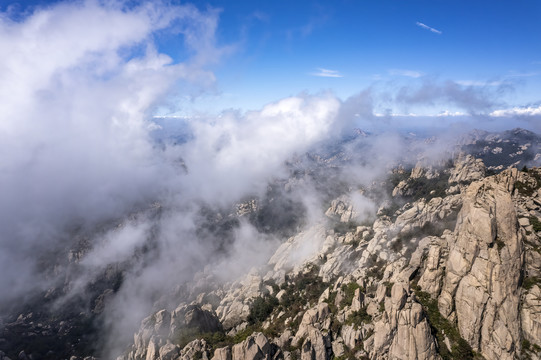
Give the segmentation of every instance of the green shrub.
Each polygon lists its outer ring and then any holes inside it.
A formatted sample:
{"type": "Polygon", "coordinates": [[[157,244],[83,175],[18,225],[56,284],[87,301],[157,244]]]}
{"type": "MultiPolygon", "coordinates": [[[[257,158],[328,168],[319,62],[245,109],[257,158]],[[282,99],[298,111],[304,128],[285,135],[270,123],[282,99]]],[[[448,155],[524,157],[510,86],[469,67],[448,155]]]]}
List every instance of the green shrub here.
{"type": "Polygon", "coordinates": [[[251,324],[259,323],[265,321],[279,303],[275,296],[266,296],[264,297],[259,297],[255,298],[250,308],[250,313],[247,320],[251,324]]]}
{"type": "Polygon", "coordinates": [[[346,325],[353,325],[356,329],[362,325],[364,323],[370,323],[372,320],[372,316],[367,313],[365,307],[362,307],[359,311],[355,311],[350,314],[346,320],[346,325]]]}
{"type": "Polygon", "coordinates": [[[408,182],[408,189],[412,191],[411,201],[416,201],[424,197],[427,202],[433,198],[438,197],[444,197],[447,195],[445,191],[448,187],[449,175],[444,174],[439,177],[430,179],[423,177],[412,179],[408,182]]]}
{"type": "Polygon", "coordinates": [[[173,339],[176,344],[178,344],[180,348],[182,348],[192,341],[202,337],[203,334],[196,328],[181,328],[176,331],[173,339]]]}
{"type": "Polygon", "coordinates": [[[392,173],[389,177],[389,182],[391,186],[391,190],[395,188],[401,181],[405,181],[406,180],[410,177],[411,173],[411,169],[409,169],[409,170],[401,172],[396,172],[392,173]]]}
{"type": "Polygon", "coordinates": [[[391,244],[390,248],[395,252],[399,252],[403,247],[402,239],[399,237],[391,244]]]}
{"type": "MultiPolygon", "coordinates": [[[[359,358],[356,357],[356,353],[359,351],[364,350],[364,347],[362,341],[358,341],[355,346],[351,349],[346,346],[345,345],[345,350],[344,354],[338,357],[335,357],[335,360],[355,360],[359,358]]],[[[361,356],[359,359],[363,360],[368,359],[366,356],[361,356]]]]}
{"type": "Polygon", "coordinates": [[[332,333],[334,338],[336,338],[340,332],[342,327],[342,325],[340,322],[333,318],[331,322],[331,324],[330,329],[332,333]]]}
{"type": "Polygon", "coordinates": [[[366,265],[367,271],[366,270],[366,275],[369,279],[371,277],[380,280],[383,278],[386,262],[383,260],[379,259],[378,255],[376,254],[372,254],[370,258],[368,260],[366,265]]]}
{"type": "Polygon", "coordinates": [[[457,328],[439,312],[437,301],[431,298],[430,294],[419,290],[415,291],[417,298],[425,310],[433,332],[438,342],[438,350],[442,359],[446,360],[457,359],[474,359],[475,355],[471,347],[461,336],[457,328]],[[451,344],[451,349],[450,352],[444,342],[445,335],[447,336],[451,344]]]}
{"type": "Polygon", "coordinates": [[[183,328],[176,331],[173,340],[180,348],[184,348],[190,342],[197,339],[204,339],[212,350],[214,349],[230,345],[233,345],[242,341],[253,332],[259,330],[253,327],[249,327],[242,332],[243,339],[241,339],[236,335],[233,337],[227,336],[224,331],[202,333],[196,328],[183,328]]]}
{"type": "Polygon", "coordinates": [[[514,185],[515,187],[521,195],[528,196],[532,196],[534,191],[535,191],[535,188],[528,184],[520,181],[516,181],[514,185]]]}
{"type": "MultiPolygon", "coordinates": [[[[297,319],[291,322],[289,326],[293,331],[297,329],[301,319],[296,316],[304,312],[305,304],[316,304],[323,292],[329,287],[329,283],[323,281],[319,276],[319,267],[312,265],[307,273],[302,273],[293,278],[288,278],[285,284],[281,285],[285,293],[280,300],[279,309],[285,312],[284,319],[297,317],[297,319]]],[[[280,324],[277,329],[284,329],[286,324],[280,324]]],[[[331,293],[330,298],[337,295],[331,293]]],[[[334,298],[332,301],[327,300],[329,303],[334,302],[334,298]]],[[[333,307],[329,304],[332,312],[333,307]]]]}
{"type": "Polygon", "coordinates": [[[264,284],[271,287],[274,295],[280,291],[280,287],[277,285],[275,281],[271,279],[264,282],[264,284]]]}
{"type": "Polygon", "coordinates": [[[245,340],[255,332],[263,332],[268,337],[272,337],[272,330],[263,330],[259,324],[247,326],[245,329],[238,332],[233,336],[226,335],[224,331],[202,333],[196,328],[184,328],[177,330],[172,340],[176,344],[181,348],[183,348],[189,343],[194,340],[199,339],[205,340],[211,351],[211,352],[218,348],[235,345],[245,340]]]}
{"type": "Polygon", "coordinates": [[[535,285],[540,285],[541,283],[541,279],[538,277],[526,277],[523,279],[522,286],[523,288],[527,290],[530,290],[535,285]]]}
{"type": "Polygon", "coordinates": [[[261,330],[259,326],[252,326],[254,325],[246,327],[244,330],[238,332],[232,337],[227,337],[230,338],[226,340],[229,340],[233,344],[237,344],[245,340],[253,333],[261,330]]]}
{"type": "Polygon", "coordinates": [[[385,283],[384,281],[385,288],[386,286],[385,296],[390,297],[391,295],[391,291],[394,284],[395,283],[386,281],[385,283]]]}
{"type": "Polygon", "coordinates": [[[521,195],[528,196],[532,196],[535,191],[541,187],[541,176],[538,172],[534,171],[527,171],[530,177],[531,182],[526,182],[516,181],[514,185],[517,190],[521,195]]]}
{"type": "Polygon", "coordinates": [[[396,211],[400,209],[400,207],[401,207],[399,203],[395,201],[393,201],[393,202],[381,210],[379,214],[381,216],[387,216],[393,220],[393,221],[396,219],[397,215],[396,216],[396,211]]]}
{"type": "Polygon", "coordinates": [[[380,313],[383,313],[385,310],[385,303],[383,299],[382,301],[380,301],[378,309],[380,313]]]}
{"type": "Polygon", "coordinates": [[[534,231],[537,232],[541,231],[541,221],[535,216],[530,216],[529,221],[530,219],[530,223],[532,226],[534,231]]]}
{"type": "Polygon", "coordinates": [[[359,226],[358,222],[350,221],[348,222],[339,222],[335,224],[334,228],[334,232],[339,235],[344,235],[349,232],[355,232],[357,227],[358,226],[359,226]]]}
{"type": "Polygon", "coordinates": [[[331,312],[336,314],[338,311],[338,309],[336,305],[335,304],[337,293],[336,291],[331,291],[330,290],[329,295],[326,301],[329,306],[331,312]]]}
{"type": "Polygon", "coordinates": [[[355,282],[350,282],[352,283],[344,284],[342,286],[342,290],[344,291],[345,295],[343,299],[341,300],[340,305],[342,307],[346,306],[351,305],[356,289],[358,289],[361,287],[355,282]]]}
{"type": "Polygon", "coordinates": [[[505,245],[505,242],[498,237],[496,237],[496,240],[495,238],[494,242],[496,245],[499,252],[505,245]]]}

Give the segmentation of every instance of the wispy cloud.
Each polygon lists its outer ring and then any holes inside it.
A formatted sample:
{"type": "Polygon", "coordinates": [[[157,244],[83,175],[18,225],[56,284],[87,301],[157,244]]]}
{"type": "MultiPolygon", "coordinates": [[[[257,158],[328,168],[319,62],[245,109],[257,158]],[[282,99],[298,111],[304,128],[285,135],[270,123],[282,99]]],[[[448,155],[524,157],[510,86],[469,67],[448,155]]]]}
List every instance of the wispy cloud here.
{"type": "Polygon", "coordinates": [[[504,81],[487,81],[467,80],[457,80],[456,83],[463,86],[477,86],[481,87],[490,86],[499,86],[504,85],[504,81]]]}
{"type": "Polygon", "coordinates": [[[512,72],[506,77],[511,78],[516,77],[520,78],[527,77],[532,77],[539,76],[541,73],[539,72],[520,73],[516,72],[512,72]]]}
{"type": "Polygon", "coordinates": [[[418,87],[405,86],[400,89],[395,98],[396,102],[411,105],[419,105],[438,106],[444,104],[451,104],[470,113],[477,113],[487,111],[494,107],[495,103],[495,95],[502,89],[499,87],[487,87],[465,86],[453,81],[446,81],[442,83],[431,81],[424,81],[422,85],[418,87]]]}
{"type": "Polygon", "coordinates": [[[187,120],[191,119],[198,118],[198,116],[194,116],[178,115],[154,115],[153,118],[158,119],[168,119],[172,118],[177,119],[187,119],[187,120]]]}
{"type": "Polygon", "coordinates": [[[420,22],[416,22],[416,25],[422,28],[430,31],[437,34],[442,34],[442,31],[436,29],[429,26],[425,24],[420,22]]]}
{"type": "Polygon", "coordinates": [[[374,116],[377,117],[417,117],[420,115],[413,113],[398,113],[391,112],[387,113],[374,113],[374,116]]]}
{"type": "Polygon", "coordinates": [[[429,117],[452,117],[467,116],[467,113],[457,111],[453,112],[448,110],[445,110],[438,113],[421,113],[421,114],[409,112],[407,113],[374,113],[374,116],[379,117],[394,117],[398,118],[403,117],[409,117],[413,118],[424,117],[428,118],[429,117]]]}
{"type": "Polygon", "coordinates": [[[250,15],[250,19],[251,18],[258,20],[262,22],[268,23],[270,20],[270,16],[267,14],[263,12],[259,11],[255,11],[250,15]]]}
{"type": "Polygon", "coordinates": [[[323,68],[318,68],[316,72],[309,74],[313,76],[323,77],[327,77],[340,78],[344,76],[337,70],[332,70],[323,68]]]}
{"type": "Polygon", "coordinates": [[[395,69],[391,69],[387,72],[391,75],[406,76],[404,77],[418,78],[424,75],[422,72],[413,70],[395,69]]]}
{"type": "Polygon", "coordinates": [[[313,32],[322,27],[326,24],[329,19],[329,9],[319,8],[315,14],[309,18],[307,22],[302,25],[287,29],[285,32],[287,42],[288,41],[293,41],[298,39],[302,39],[312,35],[313,32]]]}

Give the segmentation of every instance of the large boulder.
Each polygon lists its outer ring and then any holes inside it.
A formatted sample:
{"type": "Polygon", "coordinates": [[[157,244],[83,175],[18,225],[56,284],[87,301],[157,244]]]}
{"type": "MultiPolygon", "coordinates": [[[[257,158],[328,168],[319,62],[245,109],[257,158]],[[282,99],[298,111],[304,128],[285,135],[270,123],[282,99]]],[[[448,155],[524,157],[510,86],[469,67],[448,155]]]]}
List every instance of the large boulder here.
{"type": "Polygon", "coordinates": [[[271,359],[273,354],[272,353],[273,348],[266,337],[261,333],[254,333],[242,342],[233,346],[232,351],[232,360],[256,360],[271,359]]]}

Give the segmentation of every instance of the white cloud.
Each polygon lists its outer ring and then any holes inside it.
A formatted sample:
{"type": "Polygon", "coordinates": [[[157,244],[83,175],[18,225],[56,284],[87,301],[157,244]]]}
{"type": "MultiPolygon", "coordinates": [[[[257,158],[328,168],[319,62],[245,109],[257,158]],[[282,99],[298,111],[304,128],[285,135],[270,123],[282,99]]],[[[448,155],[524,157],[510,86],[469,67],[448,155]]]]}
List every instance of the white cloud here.
{"type": "Polygon", "coordinates": [[[390,75],[405,76],[405,77],[418,78],[424,75],[422,72],[413,70],[395,69],[391,69],[387,71],[390,75]]]}
{"type": "Polygon", "coordinates": [[[309,75],[321,77],[326,77],[339,78],[344,77],[337,70],[333,70],[322,68],[317,68],[318,71],[314,73],[312,73],[309,75]]]}
{"type": "Polygon", "coordinates": [[[219,119],[192,121],[194,140],[187,143],[183,149],[183,155],[188,171],[186,185],[188,194],[196,194],[207,201],[231,201],[246,193],[260,191],[266,188],[265,181],[270,177],[279,176],[284,162],[291,154],[304,152],[314,143],[321,140],[332,132],[341,130],[336,124],[340,101],[331,95],[326,96],[297,96],[284,99],[266,106],[260,111],[254,111],[241,115],[235,112],[224,113],[219,119]]]}
{"type": "Polygon", "coordinates": [[[467,116],[467,114],[459,111],[452,112],[448,110],[445,110],[440,112],[435,116],[440,117],[448,117],[463,116],[467,116]]]}
{"type": "Polygon", "coordinates": [[[0,74],[0,103],[3,119],[0,123],[0,151],[3,155],[0,167],[0,186],[4,191],[0,205],[0,262],[7,268],[0,276],[0,287],[11,290],[0,294],[0,304],[44,284],[32,272],[33,267],[29,260],[42,249],[54,249],[60,239],[64,228],[75,221],[90,227],[98,221],[113,216],[117,217],[138,204],[154,197],[165,186],[162,180],[170,170],[149,140],[149,114],[173,86],[179,84],[211,84],[214,75],[206,67],[219,59],[222,49],[215,46],[214,33],[217,22],[216,11],[201,12],[192,6],[173,6],[163,2],[151,2],[129,7],[120,1],[87,1],[56,3],[12,21],[7,13],[0,13],[0,74]],[[169,56],[158,51],[154,42],[154,33],[163,31],[174,31],[183,35],[184,44],[180,43],[191,54],[185,63],[174,64],[169,56]],[[156,173],[165,174],[157,180],[156,173]]]}
{"type": "Polygon", "coordinates": [[[437,34],[442,34],[442,31],[436,29],[426,25],[426,24],[420,22],[416,22],[416,25],[422,28],[430,31],[437,34]]]}
{"type": "Polygon", "coordinates": [[[536,116],[541,115],[541,106],[533,107],[532,105],[527,107],[514,107],[510,109],[504,109],[496,110],[490,113],[490,116],[497,117],[502,117],[525,116],[536,116]]]}

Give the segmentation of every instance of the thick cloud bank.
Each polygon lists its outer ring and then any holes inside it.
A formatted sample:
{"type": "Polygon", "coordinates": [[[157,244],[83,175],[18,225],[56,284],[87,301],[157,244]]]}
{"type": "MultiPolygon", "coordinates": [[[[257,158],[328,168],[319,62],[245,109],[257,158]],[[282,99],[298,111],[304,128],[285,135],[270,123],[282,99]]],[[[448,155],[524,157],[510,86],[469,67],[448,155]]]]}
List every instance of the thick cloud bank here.
{"type": "MultiPolygon", "coordinates": [[[[135,6],[119,1],[89,1],[67,2],[35,10],[16,20],[6,13],[0,15],[0,104],[3,119],[0,123],[0,186],[3,190],[0,201],[0,262],[3,268],[0,279],[0,307],[55,285],[55,279],[41,273],[43,263],[62,262],[66,249],[76,248],[81,234],[90,240],[90,249],[80,259],[78,272],[72,274],[66,297],[84,295],[85,287],[111,265],[131,263],[118,294],[106,310],[113,326],[112,331],[122,339],[129,338],[158,295],[187,279],[209,262],[209,253],[214,249],[211,235],[198,232],[202,208],[220,209],[245,196],[262,195],[267,189],[268,181],[285,175],[284,162],[294,154],[302,154],[315,143],[341,130],[337,122],[341,102],[331,95],[291,97],[266,106],[262,110],[245,113],[227,112],[217,118],[199,119],[188,124],[190,137],[184,144],[159,146],[152,139],[152,112],[168,100],[172,90],[176,95],[211,85],[215,78],[210,68],[230,48],[217,46],[215,39],[218,11],[200,11],[192,6],[174,6],[159,2],[150,2],[135,6]],[[178,45],[186,56],[180,63],[160,51],[155,39],[165,32],[179,34],[184,43],[178,45]]],[[[262,247],[275,246],[273,235],[259,233],[249,222],[237,223],[232,248],[242,260],[243,267],[226,261],[220,263],[228,279],[244,272],[245,267],[264,261],[262,247]]]]}
{"type": "Polygon", "coordinates": [[[129,8],[120,2],[85,1],[60,4],[35,11],[18,21],[12,21],[7,14],[0,14],[0,49],[3,55],[0,61],[0,107],[3,111],[0,126],[0,186],[2,190],[0,210],[0,261],[5,269],[0,277],[0,286],[3,290],[0,300],[14,299],[37,283],[31,280],[34,259],[43,249],[49,249],[61,240],[68,226],[85,226],[121,214],[129,208],[154,196],[162,185],[158,174],[169,171],[156,156],[147,130],[149,113],[172,85],[197,81],[205,82],[214,77],[206,69],[205,57],[218,55],[221,50],[213,46],[213,37],[218,15],[214,12],[201,12],[190,6],[170,6],[155,2],[129,8]],[[173,63],[171,57],[157,52],[153,38],[157,32],[170,30],[182,33],[186,42],[184,47],[191,56],[185,63],[173,63]],[[203,40],[196,43],[195,36],[203,40]]]}

